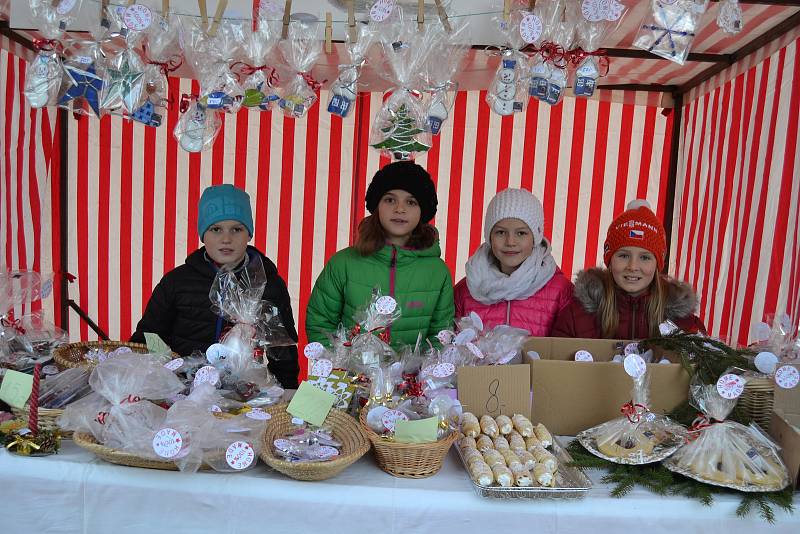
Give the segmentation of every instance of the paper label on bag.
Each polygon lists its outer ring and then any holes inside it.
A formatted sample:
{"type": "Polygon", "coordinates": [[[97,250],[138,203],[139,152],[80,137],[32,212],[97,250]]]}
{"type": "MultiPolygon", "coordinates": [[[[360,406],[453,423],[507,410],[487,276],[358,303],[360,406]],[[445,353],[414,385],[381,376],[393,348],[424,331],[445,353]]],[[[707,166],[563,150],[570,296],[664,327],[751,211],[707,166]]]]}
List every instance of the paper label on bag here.
{"type": "Polygon", "coordinates": [[[335,457],[339,455],[339,451],[335,448],[330,446],[323,445],[318,448],[315,452],[317,457],[324,460],[335,457]]]}
{"type": "Polygon", "coordinates": [[[177,430],[170,428],[165,428],[158,431],[153,438],[152,445],[155,452],[160,457],[169,459],[178,455],[182,447],[183,441],[180,434],[177,430]]]}
{"type": "Polygon", "coordinates": [[[626,356],[632,354],[639,354],[639,350],[638,345],[637,343],[630,343],[626,345],[624,349],[624,353],[626,356]]]}
{"type": "Polygon", "coordinates": [[[184,362],[183,358],[176,358],[164,364],[164,367],[172,371],[176,371],[178,369],[182,366],[184,362]]]}
{"type": "Polygon", "coordinates": [[[59,370],[57,366],[53,365],[45,365],[41,370],[44,375],[54,375],[59,373],[59,370]]]}
{"type": "Polygon", "coordinates": [[[775,370],[780,359],[773,353],[768,351],[764,351],[758,353],[754,359],[754,365],[759,371],[765,374],[772,374],[775,370]]]}
{"type": "Polygon", "coordinates": [[[221,413],[221,409],[219,406],[215,405],[211,405],[208,410],[209,412],[214,413],[221,413]]]}
{"type": "Polygon", "coordinates": [[[297,417],[293,417],[291,420],[291,423],[295,425],[301,426],[305,424],[305,421],[301,418],[297,417]]]}
{"type": "Polygon", "coordinates": [[[465,344],[471,342],[476,339],[477,335],[474,329],[470,328],[466,328],[457,334],[454,340],[454,344],[465,344]]]}
{"type": "Polygon", "coordinates": [[[324,346],[318,342],[313,342],[306,345],[303,352],[306,357],[310,359],[315,359],[319,357],[325,350],[324,346]]]}
{"type": "Polygon", "coordinates": [[[216,385],[219,381],[219,371],[212,366],[205,366],[200,368],[195,375],[193,383],[193,387],[196,387],[200,384],[204,383],[208,383],[212,385],[216,385]]]}
{"type": "Polygon", "coordinates": [[[786,365],[777,369],[775,376],[775,380],[779,387],[786,389],[790,389],[796,387],[800,381],[800,373],[794,366],[786,365]]]}
{"type": "Polygon", "coordinates": [[[242,441],[237,441],[228,446],[226,453],[226,461],[228,465],[234,469],[239,470],[245,469],[251,465],[256,457],[253,448],[249,443],[242,441]]]}
{"type": "Polygon", "coordinates": [[[140,4],[133,4],[126,8],[123,15],[123,22],[127,28],[136,31],[142,31],[148,28],[152,22],[152,14],[150,10],[147,6],[140,4]]]}
{"type": "Polygon", "coordinates": [[[229,356],[231,352],[229,348],[224,345],[219,343],[215,343],[208,347],[206,351],[206,358],[208,362],[213,364],[225,359],[229,356]]]}
{"type": "Polygon", "coordinates": [[[736,399],[742,394],[745,384],[745,380],[740,376],[733,374],[723,374],[718,380],[716,386],[719,393],[723,398],[730,399],[736,399]]]}
{"type": "Polygon", "coordinates": [[[470,352],[477,358],[480,359],[484,359],[485,356],[479,348],[474,344],[468,341],[465,345],[470,352]]]}
{"type": "Polygon", "coordinates": [[[473,312],[470,312],[469,316],[473,324],[478,331],[482,331],[484,328],[484,324],[482,320],[478,314],[476,312],[472,311],[473,312]]]}
{"type": "Polygon", "coordinates": [[[322,358],[315,361],[311,368],[310,374],[313,376],[325,377],[329,376],[333,369],[333,364],[331,360],[322,358]]]}
{"type": "Polygon", "coordinates": [[[643,358],[637,354],[629,354],[623,361],[624,368],[627,374],[634,378],[640,378],[646,371],[646,364],[643,358]]]}
{"type": "Polygon", "coordinates": [[[445,378],[451,376],[455,371],[455,366],[451,363],[440,363],[426,367],[423,371],[425,374],[439,378],[445,378]]]}
{"type": "Polygon", "coordinates": [[[376,22],[381,22],[387,19],[394,9],[395,4],[395,0],[378,0],[371,6],[369,14],[372,20],[376,22]]]}
{"type": "Polygon", "coordinates": [[[82,64],[86,64],[87,65],[92,63],[92,59],[90,57],[86,56],[76,56],[75,59],[78,62],[82,64]]]}
{"type": "Polygon", "coordinates": [[[442,330],[436,336],[439,341],[443,344],[449,344],[454,339],[455,335],[452,331],[446,330],[442,330]]]}
{"type": "Polygon", "coordinates": [[[56,12],[60,15],[65,15],[71,11],[75,6],[78,0],[61,0],[56,8],[56,12]]]}
{"type": "Polygon", "coordinates": [[[586,20],[592,22],[598,22],[604,20],[607,9],[606,6],[607,0],[583,0],[581,6],[581,12],[586,20]]]}
{"type": "Polygon", "coordinates": [[[392,314],[397,307],[397,302],[393,297],[389,296],[381,296],[375,303],[375,310],[379,313],[385,315],[392,314]]]}
{"type": "Polygon", "coordinates": [[[394,433],[395,428],[395,424],[397,420],[409,420],[408,416],[404,413],[400,411],[396,410],[387,410],[381,418],[381,422],[386,429],[394,433]]]}
{"type": "Polygon", "coordinates": [[[291,450],[293,444],[289,440],[285,439],[277,439],[272,443],[277,449],[285,452],[291,450]]]}
{"type": "Polygon", "coordinates": [[[252,419],[265,421],[271,419],[271,415],[260,408],[254,408],[250,411],[245,413],[245,416],[252,419]]]}
{"type": "Polygon", "coordinates": [[[533,13],[529,13],[523,17],[520,23],[519,31],[522,38],[526,43],[533,43],[541,37],[543,26],[540,17],[533,13]]]}
{"type": "Polygon", "coordinates": [[[593,356],[588,351],[584,350],[578,350],[575,354],[575,361],[590,362],[594,361],[593,360],[593,356]]]}

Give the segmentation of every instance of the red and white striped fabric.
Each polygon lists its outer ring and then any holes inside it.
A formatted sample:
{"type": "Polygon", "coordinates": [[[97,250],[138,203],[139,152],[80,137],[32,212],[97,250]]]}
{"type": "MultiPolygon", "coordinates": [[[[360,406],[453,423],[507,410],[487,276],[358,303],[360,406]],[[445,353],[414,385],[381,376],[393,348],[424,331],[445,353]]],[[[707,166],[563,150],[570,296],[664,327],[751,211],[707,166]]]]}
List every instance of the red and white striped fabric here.
{"type": "MultiPolygon", "coordinates": [[[[57,231],[58,219],[58,144],[56,114],[52,109],[31,109],[22,93],[25,83],[26,61],[6,51],[15,47],[3,37],[0,52],[0,271],[15,270],[34,270],[45,274],[61,270],[58,264],[59,236],[57,231]]],[[[51,320],[59,304],[57,291],[52,297],[28,307],[16,309],[16,313],[43,308],[51,320]]]]}
{"type": "Polygon", "coordinates": [[[800,210],[800,146],[798,142],[798,123],[800,119],[800,38],[710,92],[685,105],[679,177],[676,189],[676,209],[670,271],[694,284],[701,296],[701,315],[710,331],[732,342],[748,343],[752,326],[769,314],[788,312],[796,321],[799,312],[800,210]]]}

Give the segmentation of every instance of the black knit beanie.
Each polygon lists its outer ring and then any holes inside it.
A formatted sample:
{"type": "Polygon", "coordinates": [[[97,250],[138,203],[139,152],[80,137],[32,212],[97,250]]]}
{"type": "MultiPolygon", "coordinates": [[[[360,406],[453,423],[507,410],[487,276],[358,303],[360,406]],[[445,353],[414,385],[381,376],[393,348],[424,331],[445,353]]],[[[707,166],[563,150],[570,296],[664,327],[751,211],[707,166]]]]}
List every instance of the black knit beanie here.
{"type": "Polygon", "coordinates": [[[436,215],[438,201],[434,184],[429,173],[421,166],[413,162],[407,161],[400,161],[386,165],[375,174],[367,190],[366,197],[366,208],[370,213],[374,213],[381,199],[386,192],[397,189],[405,191],[413,195],[420,205],[421,211],[420,223],[428,223],[436,215]]]}

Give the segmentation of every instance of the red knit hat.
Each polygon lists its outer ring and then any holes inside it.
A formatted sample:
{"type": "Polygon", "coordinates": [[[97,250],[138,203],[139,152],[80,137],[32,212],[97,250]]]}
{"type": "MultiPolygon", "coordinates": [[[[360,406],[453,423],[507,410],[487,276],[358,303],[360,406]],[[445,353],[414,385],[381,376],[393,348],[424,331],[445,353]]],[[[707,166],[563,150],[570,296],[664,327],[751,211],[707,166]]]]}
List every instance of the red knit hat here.
{"type": "Polygon", "coordinates": [[[619,249],[626,246],[640,247],[653,253],[656,258],[659,270],[663,271],[666,247],[665,231],[662,223],[655,215],[646,200],[638,199],[632,201],[628,204],[627,209],[614,220],[609,227],[604,245],[604,263],[609,266],[612,255],[619,249]]]}

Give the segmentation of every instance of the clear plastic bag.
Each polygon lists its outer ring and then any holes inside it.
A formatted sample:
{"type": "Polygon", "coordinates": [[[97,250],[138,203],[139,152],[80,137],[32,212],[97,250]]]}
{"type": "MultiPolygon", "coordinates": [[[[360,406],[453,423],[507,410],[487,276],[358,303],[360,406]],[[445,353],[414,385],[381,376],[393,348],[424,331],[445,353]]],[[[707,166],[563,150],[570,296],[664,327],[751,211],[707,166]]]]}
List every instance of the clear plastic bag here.
{"type": "Polygon", "coordinates": [[[71,40],[68,44],[64,53],[65,59],[63,63],[64,77],[57,105],[77,114],[101,117],[100,100],[104,85],[103,81],[105,76],[105,64],[98,44],[92,41],[71,40]]]}
{"type": "Polygon", "coordinates": [[[777,446],[760,431],[726,419],[737,402],[735,398],[729,399],[720,395],[716,385],[694,384],[690,388],[690,402],[702,412],[690,429],[690,441],[663,463],[669,469],[710,484],[728,487],[744,491],[776,491],[784,488],[789,482],[788,472],[777,451],[777,446]]]}
{"type": "Polygon", "coordinates": [[[164,367],[161,362],[147,354],[127,353],[108,359],[99,363],[91,374],[89,382],[93,390],[115,405],[122,403],[134,403],[136,398],[140,400],[147,399],[154,400],[167,399],[184,390],[184,386],[172,371],[164,367]]]}
{"type": "Polygon", "coordinates": [[[556,105],[561,102],[566,91],[568,81],[567,70],[566,51],[571,49],[575,34],[575,21],[565,17],[560,21],[554,24],[549,47],[543,46],[542,57],[549,62],[550,69],[546,95],[541,100],[550,105],[556,105]]]}
{"type": "Polygon", "coordinates": [[[665,416],[654,413],[649,409],[649,373],[644,360],[636,354],[627,356],[624,366],[633,379],[633,385],[630,401],[621,407],[622,416],[584,431],[578,434],[578,441],[592,453],[615,463],[639,465],[660,461],[668,457],[683,445],[687,435],[685,428],[665,416]]]}
{"type": "Polygon", "coordinates": [[[370,131],[369,144],[395,160],[409,160],[416,153],[424,152],[430,149],[432,143],[427,121],[427,110],[425,109],[421,91],[424,87],[424,82],[421,78],[422,69],[431,51],[431,43],[439,29],[432,25],[426,25],[423,34],[419,35],[415,21],[404,19],[402,9],[396,5],[391,15],[382,23],[380,33],[383,55],[383,64],[382,68],[384,76],[392,85],[391,94],[385,101],[375,117],[370,131]]]}
{"type": "Polygon", "coordinates": [[[375,287],[370,302],[358,309],[354,314],[353,318],[356,325],[353,330],[353,336],[350,342],[350,362],[348,368],[355,372],[368,374],[369,370],[396,359],[395,351],[389,345],[389,329],[392,323],[400,317],[401,311],[394,298],[387,296],[382,296],[379,290],[375,287]]]}
{"type": "Polygon", "coordinates": [[[318,24],[292,20],[289,25],[288,38],[280,41],[278,47],[290,71],[289,77],[278,105],[289,118],[301,118],[305,116],[309,109],[317,100],[316,92],[320,87],[320,83],[313,78],[311,72],[322,53],[322,41],[317,37],[318,24]]]}
{"type": "Polygon", "coordinates": [[[207,109],[201,102],[196,101],[181,105],[185,110],[177,122],[172,134],[183,150],[192,153],[196,153],[209,149],[213,144],[220,130],[222,122],[215,112],[207,109]]]}
{"type": "Polygon", "coordinates": [[[327,461],[338,457],[342,443],[334,439],[331,432],[322,428],[312,429],[299,427],[299,428],[275,440],[272,445],[276,454],[291,462],[298,463],[309,463],[327,461]]]}
{"type": "Polygon", "coordinates": [[[39,407],[50,409],[60,409],[82,398],[91,393],[91,388],[89,385],[89,380],[90,370],[84,366],[68,369],[54,376],[48,377],[46,380],[42,381],[39,402],[39,407]]]}
{"type": "Polygon", "coordinates": [[[633,44],[637,47],[679,64],[684,64],[699,27],[700,22],[708,4],[708,0],[679,0],[669,3],[659,0],[649,0],[650,8],[645,15],[633,44]]]}
{"type": "Polygon", "coordinates": [[[60,428],[67,431],[91,433],[98,442],[102,442],[103,434],[106,421],[112,405],[102,396],[95,392],[93,392],[88,395],[66,406],[63,413],[58,420],[58,424],[60,428]]]}
{"type": "Polygon", "coordinates": [[[63,36],[69,25],[73,23],[81,9],[82,0],[60,0],[56,2],[52,0],[30,0],[30,6],[33,17],[34,24],[39,31],[39,33],[47,39],[58,39],[63,36]]]}
{"type": "Polygon", "coordinates": [[[431,46],[432,50],[424,64],[423,75],[425,79],[426,91],[431,95],[427,107],[427,124],[432,135],[438,135],[444,122],[448,117],[453,104],[454,93],[457,89],[457,85],[453,80],[469,48],[463,36],[467,32],[468,23],[461,19],[453,19],[448,22],[452,30],[448,32],[443,30],[438,32],[438,37],[433,37],[431,46]]]}
{"type": "Polygon", "coordinates": [[[738,0],[722,0],[716,21],[718,27],[728,34],[738,34],[744,28],[744,22],[743,13],[738,0]]]}
{"type": "Polygon", "coordinates": [[[575,40],[580,49],[574,59],[575,75],[573,86],[573,92],[575,96],[591,97],[596,89],[597,79],[605,74],[608,69],[608,57],[596,55],[596,51],[600,48],[607,36],[613,34],[619,26],[629,8],[615,0],[610,2],[595,0],[585,0],[579,4],[569,4],[567,15],[575,21],[575,40]]]}
{"type": "Polygon", "coordinates": [[[330,90],[331,94],[327,107],[328,112],[343,117],[347,117],[355,102],[358,92],[358,81],[360,70],[364,63],[369,49],[376,37],[375,29],[370,25],[358,24],[355,31],[356,35],[356,41],[350,41],[350,33],[346,34],[345,48],[347,52],[347,62],[339,65],[339,73],[337,78],[331,85],[330,90]]]}
{"type": "Polygon", "coordinates": [[[61,59],[58,51],[59,45],[57,41],[51,41],[38,44],[39,52],[29,68],[26,79],[24,93],[31,108],[40,108],[56,104],[61,86],[63,69],[61,59]]]}
{"type": "Polygon", "coordinates": [[[130,115],[136,112],[144,102],[146,97],[144,81],[145,65],[138,54],[131,48],[127,48],[108,61],[106,65],[102,91],[100,95],[100,107],[102,111],[130,115]]]}
{"type": "Polygon", "coordinates": [[[268,60],[280,37],[280,33],[276,26],[265,19],[260,19],[256,30],[244,29],[244,40],[240,48],[240,56],[230,65],[231,71],[236,74],[244,92],[244,97],[242,103],[245,107],[264,111],[272,109],[273,104],[280,99],[276,91],[278,80],[277,71],[268,64],[268,60]]]}

